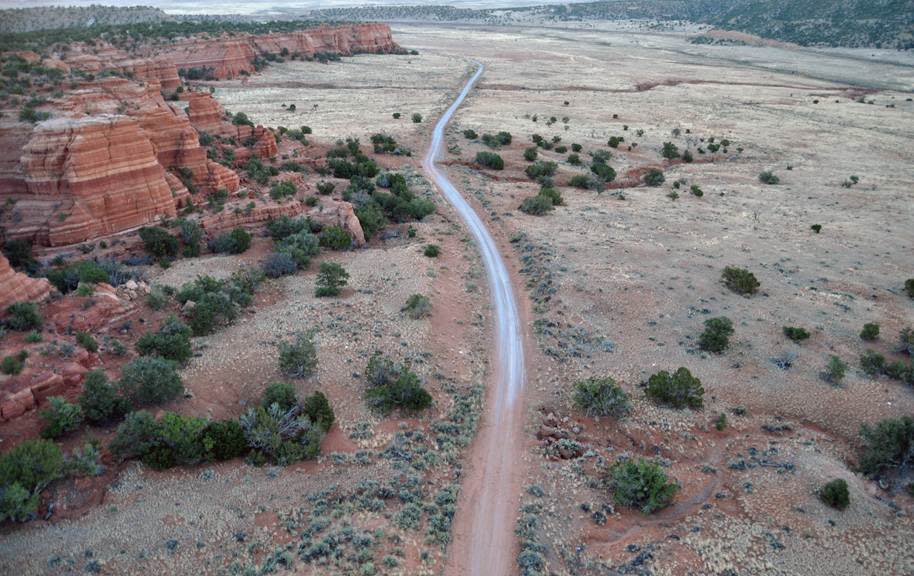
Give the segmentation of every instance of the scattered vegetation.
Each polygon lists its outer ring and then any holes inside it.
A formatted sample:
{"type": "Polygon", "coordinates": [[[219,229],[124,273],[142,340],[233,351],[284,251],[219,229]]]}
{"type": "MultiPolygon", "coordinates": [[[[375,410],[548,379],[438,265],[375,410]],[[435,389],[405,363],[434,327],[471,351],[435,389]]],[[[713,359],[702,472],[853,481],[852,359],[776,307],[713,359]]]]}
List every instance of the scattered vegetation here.
{"type": "Polygon", "coordinates": [[[841,479],[834,479],[821,487],[818,494],[821,501],[831,507],[839,510],[843,510],[847,508],[850,502],[848,486],[845,480],[841,479]]]}
{"type": "Polygon", "coordinates": [[[614,464],[610,470],[610,484],[616,504],[639,509],[643,514],[648,514],[664,508],[670,505],[679,489],[678,483],[668,479],[667,475],[659,465],[643,458],[636,460],[625,460],[614,464]]]}
{"type": "Polygon", "coordinates": [[[722,273],[722,279],[727,288],[741,295],[750,295],[756,293],[760,285],[757,279],[753,273],[747,270],[735,267],[727,266],[722,273]]]}
{"type": "Polygon", "coordinates": [[[705,320],[705,329],[699,338],[699,348],[704,351],[715,353],[721,353],[729,346],[729,338],[733,333],[734,330],[730,319],[725,317],[717,317],[705,320]]]}
{"type": "Polygon", "coordinates": [[[622,417],[630,411],[631,405],[628,395],[610,376],[603,378],[594,378],[578,381],[575,385],[573,400],[575,407],[591,417],[603,416],[622,417]]]}
{"type": "Polygon", "coordinates": [[[674,374],[664,371],[658,372],[649,378],[646,391],[648,397],[659,404],[679,409],[684,408],[700,409],[703,405],[704,390],[699,379],[693,376],[687,368],[681,366],[674,374]]]}
{"type": "Polygon", "coordinates": [[[349,274],[340,264],[333,262],[321,262],[316,282],[315,296],[320,297],[338,296],[347,283],[349,278],[349,274]]]}
{"type": "Polygon", "coordinates": [[[809,332],[803,328],[799,327],[784,326],[783,331],[784,335],[789,339],[795,342],[800,342],[809,338],[810,336],[809,332]]]}
{"type": "Polygon", "coordinates": [[[372,356],[365,370],[367,386],[366,400],[370,407],[383,413],[388,413],[396,409],[400,409],[413,412],[423,410],[432,404],[432,396],[422,387],[419,377],[406,366],[395,362],[391,359],[378,353],[372,356]]]}
{"type": "Polygon", "coordinates": [[[293,342],[280,342],[279,347],[279,369],[285,375],[292,378],[306,378],[315,372],[318,360],[316,347],[310,334],[298,334],[293,342]]]}

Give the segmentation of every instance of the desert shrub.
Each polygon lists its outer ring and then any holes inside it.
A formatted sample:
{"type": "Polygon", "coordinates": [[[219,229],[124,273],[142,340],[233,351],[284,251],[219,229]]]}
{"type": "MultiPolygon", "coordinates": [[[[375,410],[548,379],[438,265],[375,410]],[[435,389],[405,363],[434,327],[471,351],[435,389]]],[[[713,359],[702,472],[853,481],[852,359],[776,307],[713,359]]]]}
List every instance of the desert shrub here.
{"type": "Polygon", "coordinates": [[[76,343],[89,352],[94,353],[98,351],[98,344],[91,334],[87,332],[83,331],[79,331],[76,335],[76,343]]]}
{"type": "Polygon", "coordinates": [[[682,158],[683,162],[687,163],[691,163],[694,162],[694,157],[691,151],[687,149],[682,154],[682,158]]]}
{"type": "Polygon", "coordinates": [[[433,397],[422,387],[418,376],[405,366],[394,362],[390,359],[375,353],[369,361],[366,371],[366,376],[368,387],[366,394],[366,400],[370,407],[383,413],[388,413],[395,409],[402,409],[406,411],[420,411],[431,405],[433,397]]]}
{"type": "Polygon", "coordinates": [[[609,138],[607,145],[611,148],[618,148],[619,144],[624,143],[624,137],[618,136],[613,136],[609,138]]]}
{"type": "Polygon", "coordinates": [[[168,304],[169,296],[167,292],[159,285],[154,285],[147,296],[146,301],[147,305],[153,310],[158,311],[164,308],[168,304]]]}
{"type": "Polygon", "coordinates": [[[554,206],[559,206],[565,204],[560,192],[556,188],[549,186],[545,186],[540,189],[539,194],[540,196],[544,196],[550,199],[550,200],[554,206]]]}
{"type": "Polygon", "coordinates": [[[418,113],[413,113],[411,117],[413,123],[421,123],[423,119],[422,115],[418,113]]]}
{"type": "Polygon", "coordinates": [[[393,153],[398,149],[397,142],[392,136],[380,133],[374,133],[370,139],[373,146],[373,150],[376,154],[393,153]]]}
{"type": "Polygon", "coordinates": [[[7,317],[4,322],[5,327],[12,330],[19,331],[40,330],[43,325],[43,319],[36,304],[28,302],[17,302],[10,305],[7,309],[7,317]]]}
{"type": "Polygon", "coordinates": [[[691,185],[690,189],[690,193],[696,197],[701,198],[699,197],[703,197],[704,193],[702,189],[697,185],[691,185]]]}
{"type": "Polygon", "coordinates": [[[332,426],[335,420],[335,415],[328,399],[322,392],[317,391],[305,398],[301,403],[302,413],[309,418],[311,422],[315,424],[319,427],[326,433],[332,426]]]}
{"type": "Polygon", "coordinates": [[[662,185],[665,181],[665,177],[662,171],[658,169],[650,169],[644,174],[643,179],[644,183],[648,186],[653,187],[657,187],[662,185]]]}
{"type": "Polygon", "coordinates": [[[705,329],[699,337],[699,348],[704,351],[716,353],[721,353],[729,346],[729,338],[734,332],[731,320],[725,317],[717,317],[704,321],[705,329]]]}
{"type": "Polygon", "coordinates": [[[40,439],[24,441],[0,456],[0,521],[7,519],[18,521],[24,521],[34,517],[37,512],[39,493],[52,482],[61,477],[64,471],[63,456],[59,447],[51,441],[40,439]]]}
{"type": "Polygon", "coordinates": [[[725,285],[731,290],[739,294],[746,295],[754,294],[760,286],[760,284],[752,272],[735,267],[727,266],[722,273],[722,279],[725,285]]]}
{"type": "Polygon", "coordinates": [[[177,256],[179,249],[179,243],[177,238],[169,233],[166,229],[157,226],[140,228],[139,235],[144,245],[145,251],[157,259],[170,259],[177,256]]]}
{"type": "Polygon", "coordinates": [[[885,367],[885,358],[883,355],[871,350],[867,350],[860,356],[860,367],[866,374],[872,377],[876,377],[882,373],[885,367]]]}
{"type": "Polygon", "coordinates": [[[19,270],[24,270],[30,274],[37,271],[41,265],[34,259],[32,252],[33,250],[32,242],[24,239],[8,240],[3,243],[2,251],[12,268],[19,270]]]}
{"type": "Polygon", "coordinates": [[[425,247],[423,252],[424,256],[431,258],[435,258],[439,256],[440,252],[440,247],[435,244],[430,244],[425,247]]]}
{"type": "Polygon", "coordinates": [[[845,480],[841,479],[834,479],[821,487],[818,494],[821,501],[831,507],[840,510],[846,509],[850,502],[848,486],[845,480]]]}
{"type": "Polygon", "coordinates": [[[414,319],[420,319],[431,315],[432,305],[428,297],[420,294],[412,294],[401,309],[401,311],[411,318],[414,319]]]}
{"type": "Polygon", "coordinates": [[[185,313],[194,336],[209,335],[219,325],[230,323],[236,318],[239,307],[247,307],[253,300],[254,291],[262,278],[261,272],[248,269],[236,271],[229,280],[218,280],[209,276],[201,275],[192,282],[183,284],[176,294],[177,301],[183,306],[188,302],[195,302],[185,313]]]}
{"type": "Polygon", "coordinates": [[[493,152],[481,151],[476,154],[475,162],[481,166],[497,170],[502,170],[504,167],[504,162],[500,155],[493,152]]]}
{"type": "Polygon", "coordinates": [[[78,400],[85,418],[89,423],[98,424],[105,423],[121,417],[129,411],[129,402],[123,397],[118,395],[114,387],[110,384],[104,371],[98,369],[87,372],[83,384],[83,391],[78,400]]]}
{"type": "Polygon", "coordinates": [[[373,200],[355,209],[355,213],[362,227],[365,238],[370,240],[373,237],[387,225],[388,221],[383,208],[373,200]]]}
{"type": "Polygon", "coordinates": [[[797,327],[783,326],[783,332],[786,337],[795,342],[800,342],[809,338],[810,336],[809,332],[803,328],[797,327]]]}
{"type": "Polygon", "coordinates": [[[621,417],[630,411],[631,405],[628,395],[611,377],[605,378],[594,378],[578,381],[575,385],[573,400],[575,407],[591,417],[600,416],[608,416],[621,417]]]}
{"type": "Polygon", "coordinates": [[[159,357],[151,356],[142,356],[126,364],[122,369],[121,376],[117,386],[119,392],[134,405],[139,406],[157,405],[171,400],[182,394],[184,389],[181,379],[175,369],[175,363],[159,357]]]}
{"type": "Polygon", "coordinates": [[[879,474],[889,469],[899,469],[903,472],[909,470],[914,462],[914,419],[906,416],[899,418],[885,419],[872,426],[866,425],[862,426],[860,434],[865,444],[860,455],[859,469],[865,474],[870,475],[879,474]]]}
{"type": "Polygon", "coordinates": [[[308,230],[302,230],[285,237],[277,243],[276,252],[288,255],[294,262],[297,268],[302,269],[308,267],[312,257],[316,256],[320,250],[320,239],[308,230]]]}
{"type": "Polygon", "coordinates": [[[165,412],[156,424],[156,436],[153,442],[153,446],[142,455],[143,462],[153,468],[164,469],[180,465],[192,465],[200,463],[207,455],[203,440],[204,432],[208,425],[206,419],[190,416],[184,416],[171,412],[165,412]]]}
{"type": "Polygon", "coordinates": [[[639,509],[643,514],[648,514],[666,507],[670,504],[680,488],[677,483],[669,480],[661,466],[640,457],[637,461],[627,460],[615,463],[610,471],[610,484],[616,504],[639,509]]]}
{"type": "Polygon", "coordinates": [[[762,171],[758,177],[759,181],[765,184],[772,185],[777,185],[780,181],[779,177],[770,171],[762,171]]]}
{"type": "Polygon", "coordinates": [[[297,190],[295,184],[290,181],[283,181],[272,184],[269,194],[273,200],[279,200],[296,195],[297,190]]]}
{"type": "Polygon", "coordinates": [[[467,129],[463,131],[463,135],[466,139],[470,140],[474,140],[478,138],[478,134],[473,130],[471,129],[467,129]]]}
{"type": "Polygon", "coordinates": [[[232,118],[232,123],[235,125],[242,126],[240,125],[254,126],[254,124],[244,112],[237,112],[232,118]]]}
{"type": "Polygon", "coordinates": [[[80,405],[67,402],[63,397],[55,396],[48,398],[49,405],[48,409],[42,411],[38,414],[44,422],[44,426],[41,432],[42,438],[55,439],[60,437],[79,428],[83,420],[83,412],[80,405]]]}
{"type": "Polygon", "coordinates": [[[259,407],[248,410],[240,419],[240,424],[249,448],[256,452],[255,463],[270,461],[279,465],[286,465],[303,459],[314,458],[320,454],[320,442],[323,436],[321,428],[301,413],[301,409],[297,404],[288,410],[284,410],[277,405],[272,405],[268,408],[259,407]]]}
{"type": "Polygon", "coordinates": [[[157,356],[183,365],[192,357],[192,348],[190,340],[191,332],[189,327],[172,315],[168,317],[161,327],[157,332],[150,332],[143,335],[137,342],[136,349],[142,356],[157,356]]]}
{"type": "Polygon", "coordinates": [[[688,407],[694,409],[702,409],[704,390],[699,379],[693,376],[687,368],[681,367],[672,375],[666,371],[659,372],[649,377],[646,393],[648,397],[657,403],[678,409],[688,407]]]}
{"type": "Polygon", "coordinates": [[[865,341],[875,341],[879,336],[880,331],[880,327],[878,323],[866,323],[863,327],[860,334],[860,338],[865,341]]]}
{"type": "Polygon", "coordinates": [[[540,216],[546,214],[554,208],[552,200],[550,197],[540,194],[526,198],[522,203],[519,208],[522,212],[532,215],[540,216]]]}
{"type": "Polygon", "coordinates": [[[316,347],[310,334],[298,334],[294,342],[280,342],[279,347],[279,368],[284,375],[294,378],[305,378],[313,374],[316,369],[318,360],[316,347]]]}
{"type": "Polygon", "coordinates": [[[347,250],[351,247],[352,239],[346,230],[339,226],[329,226],[321,232],[319,239],[319,246],[334,250],[347,250]]]}
{"type": "Polygon", "coordinates": [[[899,339],[899,351],[914,356],[914,330],[908,328],[900,330],[899,339]]]}
{"type": "Polygon", "coordinates": [[[202,432],[202,443],[208,459],[219,461],[229,460],[243,455],[248,451],[248,447],[243,428],[240,423],[234,420],[221,420],[208,423],[202,432]]]}
{"type": "Polygon", "coordinates": [[[908,380],[908,383],[914,384],[914,366],[910,367],[900,360],[886,365],[883,370],[884,374],[893,379],[898,380],[908,380]]]}
{"type": "Polygon", "coordinates": [[[568,184],[569,186],[581,189],[588,189],[591,183],[589,178],[584,175],[579,174],[574,176],[569,180],[568,184]]]}
{"type": "Polygon", "coordinates": [[[529,147],[524,150],[524,159],[528,161],[528,162],[532,162],[536,160],[538,155],[538,150],[536,146],[532,147],[529,147]]]}
{"type": "Polygon", "coordinates": [[[110,452],[120,460],[125,460],[144,456],[158,444],[159,436],[159,426],[152,414],[143,410],[128,413],[117,429],[115,437],[109,445],[110,452]]]}
{"type": "Polygon", "coordinates": [[[322,181],[316,184],[316,188],[319,195],[328,196],[332,194],[335,189],[335,183],[322,181]]]}
{"type": "Polygon", "coordinates": [[[483,135],[481,139],[484,144],[492,148],[497,148],[502,146],[511,144],[512,140],[512,136],[509,132],[501,131],[494,135],[487,133],[483,135]]]}
{"type": "Polygon", "coordinates": [[[282,276],[294,274],[298,269],[298,265],[294,259],[289,254],[281,252],[274,252],[267,256],[261,264],[261,268],[265,275],[270,278],[278,278],[282,276]]]}
{"type": "Polygon", "coordinates": [[[25,350],[21,350],[14,354],[6,356],[0,362],[0,373],[7,375],[15,375],[21,373],[25,366],[25,363],[28,357],[28,352],[25,350]]]}
{"type": "Polygon", "coordinates": [[[837,386],[841,384],[846,374],[847,364],[841,360],[838,356],[832,355],[826,365],[825,371],[823,375],[824,379],[830,383],[837,386]]]}
{"type": "Polygon", "coordinates": [[[549,177],[554,175],[557,168],[556,162],[539,160],[525,168],[525,173],[528,178],[535,180],[545,177],[549,177]]]}
{"type": "Polygon", "coordinates": [[[332,262],[323,262],[320,266],[316,282],[315,296],[319,297],[338,296],[341,292],[342,288],[346,285],[349,277],[348,273],[340,264],[332,262]]]}
{"type": "Polygon", "coordinates": [[[212,252],[220,254],[241,254],[250,248],[251,242],[251,235],[244,228],[235,228],[230,232],[221,234],[209,241],[208,247],[212,252]]]}
{"type": "Polygon", "coordinates": [[[675,159],[680,157],[680,152],[679,154],[678,148],[674,143],[670,142],[664,142],[661,152],[662,157],[670,160],[675,159]]]}
{"type": "Polygon", "coordinates": [[[398,119],[401,117],[401,113],[397,112],[395,112],[391,114],[394,119],[398,119]]]}
{"type": "Polygon", "coordinates": [[[904,286],[905,292],[909,298],[914,299],[914,278],[906,279],[904,286]]]}
{"type": "Polygon", "coordinates": [[[47,271],[45,275],[50,282],[62,293],[66,294],[77,288],[81,284],[87,285],[102,282],[110,282],[109,273],[98,263],[93,261],[84,261],[71,265],[52,269],[47,271]]]}
{"type": "Polygon", "coordinates": [[[282,410],[286,411],[298,404],[298,400],[294,386],[290,384],[281,382],[276,382],[268,385],[262,394],[260,404],[265,408],[269,408],[272,404],[277,404],[282,410]]]}
{"type": "Polygon", "coordinates": [[[566,161],[571,165],[576,166],[580,166],[582,163],[582,161],[579,154],[575,153],[572,153],[567,156],[566,161]]]}

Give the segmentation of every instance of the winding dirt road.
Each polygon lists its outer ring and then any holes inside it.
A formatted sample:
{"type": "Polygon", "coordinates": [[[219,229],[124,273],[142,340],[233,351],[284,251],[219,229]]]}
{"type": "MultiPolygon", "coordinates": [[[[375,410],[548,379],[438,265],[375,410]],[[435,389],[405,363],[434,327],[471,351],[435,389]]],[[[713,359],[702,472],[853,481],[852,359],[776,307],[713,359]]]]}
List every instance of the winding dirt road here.
{"type": "Polygon", "coordinates": [[[432,140],[423,162],[423,169],[457,211],[479,247],[488,278],[493,307],[495,340],[493,386],[489,387],[487,408],[481,429],[473,445],[467,474],[464,479],[454,527],[454,537],[447,568],[448,574],[500,576],[511,574],[514,561],[514,522],[518,498],[517,489],[522,427],[520,394],[525,384],[524,341],[521,320],[509,273],[494,240],[481,219],[435,162],[442,153],[445,127],[484,71],[484,65],[477,63],[478,68],[465,85],[455,100],[435,125],[432,140]]]}

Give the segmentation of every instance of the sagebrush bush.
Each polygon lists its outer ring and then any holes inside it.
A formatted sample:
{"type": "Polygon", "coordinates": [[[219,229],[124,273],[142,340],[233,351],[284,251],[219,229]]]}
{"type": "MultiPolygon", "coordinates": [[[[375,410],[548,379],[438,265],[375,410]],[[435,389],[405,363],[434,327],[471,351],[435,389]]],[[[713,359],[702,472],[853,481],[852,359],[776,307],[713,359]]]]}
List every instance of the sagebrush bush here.
{"type": "Polygon", "coordinates": [[[267,256],[261,264],[261,268],[264,274],[269,278],[277,278],[296,273],[298,269],[298,264],[290,254],[283,252],[274,252],[267,256]]]}
{"type": "Polygon", "coordinates": [[[80,405],[67,402],[63,397],[53,396],[48,398],[49,405],[47,409],[40,412],[39,415],[44,422],[44,426],[41,432],[42,438],[55,439],[78,429],[82,423],[83,419],[83,412],[80,405]]]}
{"type": "Polygon", "coordinates": [[[578,381],[575,385],[573,400],[575,406],[589,416],[611,416],[618,417],[623,416],[630,411],[631,405],[628,395],[610,376],[605,378],[594,378],[578,381]]]}
{"type": "Polygon", "coordinates": [[[819,491],[819,497],[822,502],[833,508],[840,510],[846,509],[850,502],[848,486],[845,480],[841,479],[834,479],[821,487],[819,491]]]}
{"type": "Polygon", "coordinates": [[[4,326],[12,330],[19,331],[40,330],[43,325],[43,319],[36,304],[28,302],[16,302],[7,307],[7,317],[4,322],[4,326]]]}
{"type": "Polygon", "coordinates": [[[639,509],[643,514],[648,514],[666,507],[670,505],[679,489],[678,484],[674,481],[670,481],[660,465],[639,457],[638,461],[628,460],[616,463],[610,470],[610,483],[616,504],[639,509]]]}
{"type": "MultiPolygon", "coordinates": [[[[303,269],[308,267],[312,258],[318,254],[320,250],[320,239],[309,231],[311,230],[304,229],[293,233],[276,242],[276,252],[287,255],[292,258],[298,268],[303,269]]],[[[334,239],[331,243],[343,245],[347,240],[339,240],[334,239]]],[[[335,230],[329,234],[336,234],[335,230]]],[[[348,240],[348,233],[346,237],[348,240]]]]}
{"type": "Polygon", "coordinates": [[[49,484],[64,474],[64,461],[60,448],[52,441],[40,439],[22,441],[0,457],[0,491],[3,495],[0,499],[0,520],[9,519],[16,521],[24,521],[33,517],[38,511],[38,496],[49,484]]]}
{"type": "Polygon", "coordinates": [[[897,469],[902,475],[911,469],[914,463],[914,418],[906,416],[905,417],[885,419],[872,426],[866,425],[862,426],[860,434],[865,444],[861,452],[859,466],[862,473],[869,475],[873,475],[881,473],[889,469],[897,469]]]}
{"type": "Polygon", "coordinates": [[[866,323],[863,327],[860,334],[860,338],[865,341],[875,341],[879,336],[880,331],[880,327],[878,323],[866,323]]]}
{"type": "Polygon", "coordinates": [[[666,371],[659,372],[649,377],[646,393],[649,398],[659,404],[679,409],[687,407],[694,409],[702,409],[704,390],[700,380],[692,375],[686,367],[680,367],[675,373],[671,374],[666,371]]]}
{"type": "Polygon", "coordinates": [[[285,411],[275,404],[267,408],[259,407],[248,410],[239,420],[249,448],[256,454],[255,463],[263,463],[269,461],[279,465],[286,465],[303,459],[316,458],[320,452],[320,442],[323,436],[322,429],[302,413],[298,404],[285,411]]]}
{"type": "Polygon", "coordinates": [[[725,317],[717,317],[704,321],[705,329],[699,338],[699,348],[704,351],[716,353],[721,353],[729,346],[729,338],[734,332],[731,320],[725,317]]]}
{"type": "Polygon", "coordinates": [[[413,319],[420,319],[429,316],[432,310],[432,304],[428,297],[420,294],[412,294],[401,309],[406,315],[413,319]]]}
{"type": "Polygon", "coordinates": [[[157,332],[149,332],[140,337],[136,345],[137,351],[144,356],[156,356],[176,362],[182,365],[187,363],[192,356],[191,335],[191,329],[172,314],[165,321],[157,332]]]}
{"type": "Polygon", "coordinates": [[[317,350],[310,334],[298,334],[293,342],[280,342],[279,347],[279,370],[288,377],[297,378],[305,378],[313,374],[316,369],[318,360],[317,355],[317,350]]]}
{"type": "Polygon", "coordinates": [[[750,295],[756,293],[760,285],[754,274],[747,270],[735,267],[729,266],[722,271],[722,280],[727,287],[734,292],[744,295],[750,295]]]}
{"type": "Polygon", "coordinates": [[[321,262],[316,282],[315,296],[320,297],[338,296],[346,285],[350,274],[339,264],[334,262],[321,262]]]}
{"type": "Polygon", "coordinates": [[[370,407],[383,413],[388,413],[395,409],[402,409],[408,411],[420,411],[431,405],[433,397],[422,387],[419,377],[407,367],[379,354],[375,354],[369,361],[366,371],[366,378],[368,386],[366,393],[366,400],[370,407]]]}
{"type": "Polygon", "coordinates": [[[83,382],[83,391],[78,400],[86,420],[91,423],[96,424],[106,423],[113,420],[118,419],[128,412],[130,408],[129,402],[117,393],[114,387],[110,384],[104,371],[98,369],[87,372],[83,382]]]}
{"type": "Polygon", "coordinates": [[[125,365],[122,369],[121,376],[117,386],[120,393],[135,406],[147,406],[160,404],[175,399],[183,393],[184,387],[180,377],[177,372],[175,363],[156,356],[142,356],[125,365]]]}
{"type": "Polygon", "coordinates": [[[846,374],[847,364],[841,360],[838,356],[832,355],[826,365],[825,371],[823,375],[824,379],[830,383],[837,386],[841,384],[846,374]]]}
{"type": "Polygon", "coordinates": [[[324,228],[319,236],[319,246],[334,250],[348,250],[352,244],[352,238],[346,230],[339,226],[329,226],[324,228]]]}

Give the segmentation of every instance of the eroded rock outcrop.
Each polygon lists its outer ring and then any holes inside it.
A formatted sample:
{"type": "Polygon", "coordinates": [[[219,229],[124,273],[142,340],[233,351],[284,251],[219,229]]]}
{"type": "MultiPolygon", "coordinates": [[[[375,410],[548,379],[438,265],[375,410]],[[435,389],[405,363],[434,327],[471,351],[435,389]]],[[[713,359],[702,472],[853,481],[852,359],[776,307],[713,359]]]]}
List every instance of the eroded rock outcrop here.
{"type": "Polygon", "coordinates": [[[42,300],[50,294],[52,287],[48,280],[43,278],[32,278],[23,273],[15,271],[4,256],[0,253],[0,315],[2,315],[10,304],[23,301],[34,302],[42,300]]]}

